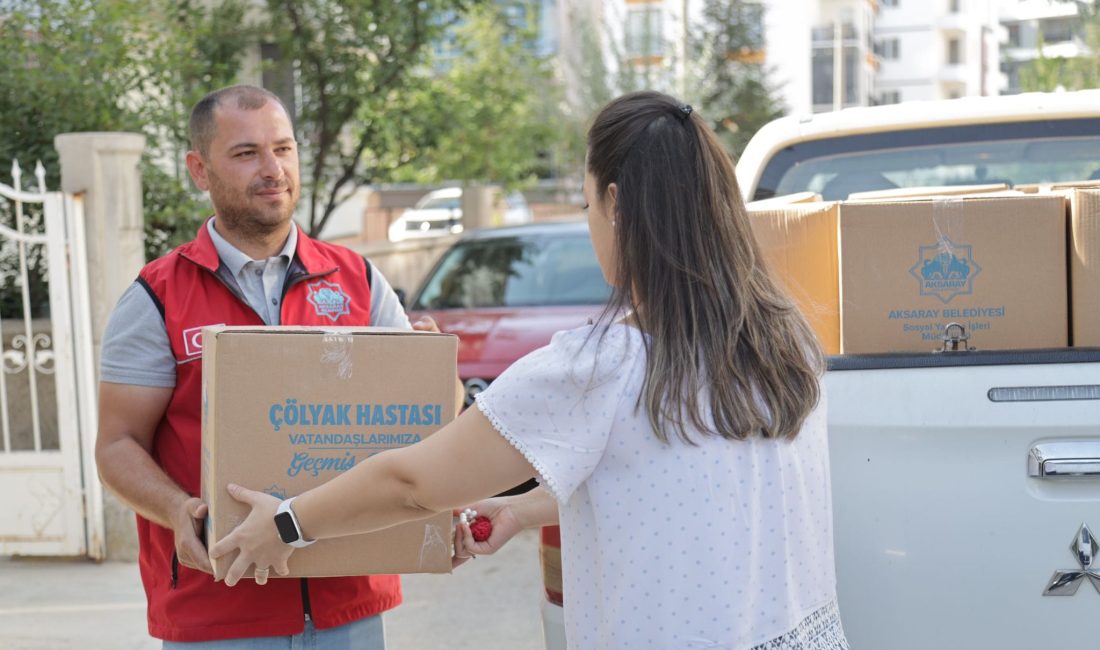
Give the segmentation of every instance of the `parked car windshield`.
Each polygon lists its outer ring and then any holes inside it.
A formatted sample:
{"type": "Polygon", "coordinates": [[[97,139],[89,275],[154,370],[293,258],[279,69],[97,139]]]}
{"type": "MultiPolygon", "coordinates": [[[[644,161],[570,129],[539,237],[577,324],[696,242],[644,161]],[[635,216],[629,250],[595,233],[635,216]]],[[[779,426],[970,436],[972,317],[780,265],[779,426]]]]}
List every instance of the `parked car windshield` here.
{"type": "Polygon", "coordinates": [[[759,199],[805,191],[819,192],[825,200],[842,200],[855,192],[911,187],[993,184],[1015,185],[1100,179],[1100,119],[1074,119],[909,130],[814,140],[785,147],[768,162],[753,198],[759,199]]]}
{"type": "Polygon", "coordinates": [[[606,302],[610,294],[610,288],[604,280],[589,239],[586,235],[551,237],[499,237],[459,242],[446,254],[424,285],[414,304],[414,309],[456,309],[564,305],[599,304],[606,302]]]}
{"type": "Polygon", "coordinates": [[[461,210],[461,197],[449,197],[448,196],[430,198],[415,207],[419,210],[428,210],[432,209],[445,210],[461,210]]]}

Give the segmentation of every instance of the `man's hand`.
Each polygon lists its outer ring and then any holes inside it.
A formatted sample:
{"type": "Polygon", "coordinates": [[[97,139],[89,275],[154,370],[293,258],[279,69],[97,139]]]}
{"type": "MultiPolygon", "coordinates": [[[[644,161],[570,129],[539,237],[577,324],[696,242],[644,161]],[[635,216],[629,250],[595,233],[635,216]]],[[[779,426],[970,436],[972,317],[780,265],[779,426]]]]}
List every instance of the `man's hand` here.
{"type": "Polygon", "coordinates": [[[179,508],[174,515],[172,520],[176,552],[180,563],[188,567],[212,575],[213,571],[206,548],[201,540],[204,524],[204,520],[207,514],[207,505],[198,498],[191,497],[182,502],[179,508]]]}

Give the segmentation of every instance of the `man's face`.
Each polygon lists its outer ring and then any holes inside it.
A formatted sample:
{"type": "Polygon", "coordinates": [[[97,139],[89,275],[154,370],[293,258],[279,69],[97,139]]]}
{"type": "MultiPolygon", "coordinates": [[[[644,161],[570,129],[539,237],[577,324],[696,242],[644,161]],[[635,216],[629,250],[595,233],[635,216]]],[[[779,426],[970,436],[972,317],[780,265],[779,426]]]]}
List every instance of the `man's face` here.
{"type": "Polygon", "coordinates": [[[205,157],[193,152],[188,156],[189,168],[198,188],[208,191],[220,224],[231,230],[240,230],[248,234],[262,234],[275,231],[288,224],[299,197],[299,165],[297,149],[291,124],[284,110],[277,103],[269,101],[258,110],[241,110],[232,105],[216,107],[214,115],[215,132],[205,157]]]}

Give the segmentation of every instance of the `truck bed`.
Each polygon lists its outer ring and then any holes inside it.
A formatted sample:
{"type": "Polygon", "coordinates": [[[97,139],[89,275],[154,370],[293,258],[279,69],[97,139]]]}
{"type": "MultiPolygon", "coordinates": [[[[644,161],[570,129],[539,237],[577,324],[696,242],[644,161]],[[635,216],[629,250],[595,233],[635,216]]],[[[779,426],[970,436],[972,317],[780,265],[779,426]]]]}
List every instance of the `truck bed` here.
{"type": "MultiPolygon", "coordinates": [[[[830,357],[827,383],[838,583],[841,612],[853,649],[995,648],[1098,647],[1100,591],[1083,575],[1073,596],[1043,595],[1056,571],[1100,570],[1076,551],[1082,524],[1100,535],[1100,459],[1095,457],[1097,476],[1030,477],[1028,459],[1034,445],[1056,441],[1071,442],[1082,467],[1090,467],[1088,442],[1100,441],[1100,348],[1051,350],[847,356],[830,357]]],[[[1082,549],[1096,548],[1088,539],[1082,549]]]]}

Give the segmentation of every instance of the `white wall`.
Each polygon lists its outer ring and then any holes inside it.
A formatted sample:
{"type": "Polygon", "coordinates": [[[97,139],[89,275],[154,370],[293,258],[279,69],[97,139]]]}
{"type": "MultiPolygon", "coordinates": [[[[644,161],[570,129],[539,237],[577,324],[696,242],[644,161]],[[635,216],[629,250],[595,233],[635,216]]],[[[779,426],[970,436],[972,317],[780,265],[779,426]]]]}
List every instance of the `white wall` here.
{"type": "Polygon", "coordinates": [[[948,0],[899,0],[896,7],[881,5],[876,21],[874,37],[876,41],[898,38],[900,52],[897,60],[881,59],[877,82],[877,92],[898,90],[902,101],[948,98],[954,93],[963,95],[997,94],[1000,88],[998,32],[998,0],[961,0],[958,13],[950,13],[948,0]],[[952,38],[960,39],[962,60],[959,65],[948,64],[948,44],[952,38]]]}
{"type": "Polygon", "coordinates": [[[812,98],[811,31],[818,15],[817,0],[766,0],[765,18],[766,64],[772,72],[775,86],[789,114],[812,114],[812,98]]]}

